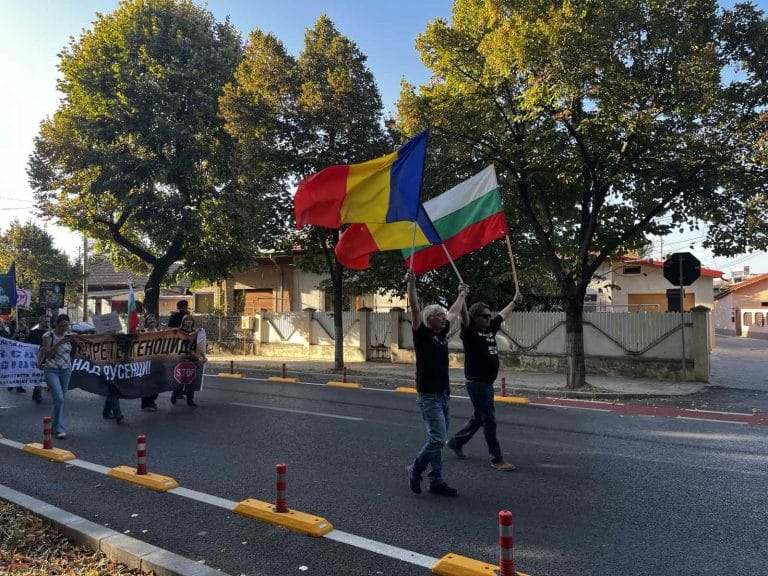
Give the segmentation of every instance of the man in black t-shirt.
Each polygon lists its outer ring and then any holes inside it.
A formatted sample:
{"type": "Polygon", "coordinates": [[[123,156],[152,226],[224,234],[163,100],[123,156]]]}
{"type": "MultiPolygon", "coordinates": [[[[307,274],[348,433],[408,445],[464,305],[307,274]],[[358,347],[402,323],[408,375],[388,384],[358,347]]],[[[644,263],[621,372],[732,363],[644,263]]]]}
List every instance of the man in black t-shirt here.
{"type": "Polygon", "coordinates": [[[416,365],[417,400],[426,426],[428,437],[412,464],[407,469],[410,489],[420,495],[422,475],[429,467],[429,492],[446,496],[457,496],[457,490],[449,486],[442,477],[442,450],[446,442],[449,418],[450,393],[448,363],[448,344],[447,340],[450,324],[465,308],[464,303],[469,287],[461,282],[457,299],[448,311],[440,305],[430,305],[421,310],[418,301],[415,285],[415,277],[412,272],[408,272],[406,278],[411,314],[416,365]]]}
{"type": "Polygon", "coordinates": [[[170,315],[168,325],[169,328],[180,328],[182,319],[187,315],[190,314],[188,300],[179,300],[177,303],[177,310],[170,315]]]}
{"type": "Polygon", "coordinates": [[[520,294],[516,294],[515,298],[493,318],[487,303],[475,302],[462,317],[462,328],[460,336],[463,342],[465,361],[464,371],[466,388],[474,409],[474,413],[461,430],[448,441],[447,446],[461,459],[466,459],[462,448],[482,426],[490,456],[492,468],[503,471],[513,471],[516,467],[504,460],[496,434],[496,427],[493,384],[498,374],[499,364],[496,335],[507,315],[511,312],[520,294]]]}
{"type": "MultiPolygon", "coordinates": [[[[38,346],[42,346],[43,335],[50,330],[50,318],[44,314],[39,320],[38,326],[30,331],[28,337],[27,342],[38,346]]],[[[32,400],[38,403],[42,402],[42,386],[35,386],[33,390],[32,400]]]]}

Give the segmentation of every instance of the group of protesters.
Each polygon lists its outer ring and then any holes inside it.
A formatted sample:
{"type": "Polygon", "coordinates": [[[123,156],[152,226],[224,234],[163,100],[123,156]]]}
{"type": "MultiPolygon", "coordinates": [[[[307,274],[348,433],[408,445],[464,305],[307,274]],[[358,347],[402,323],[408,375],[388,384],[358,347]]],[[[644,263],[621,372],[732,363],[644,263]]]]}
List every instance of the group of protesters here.
{"type": "Polygon", "coordinates": [[[446,446],[460,459],[467,459],[462,448],[479,429],[483,428],[492,468],[502,471],[513,471],[516,467],[504,459],[496,433],[493,384],[498,374],[499,364],[496,336],[505,318],[513,309],[520,296],[517,292],[511,302],[494,316],[485,302],[477,301],[467,308],[466,300],[470,287],[461,281],[456,300],[448,310],[436,303],[420,308],[417,294],[414,274],[410,272],[405,275],[410,306],[416,364],[417,400],[427,432],[427,439],[412,463],[406,467],[410,489],[417,494],[421,493],[422,474],[428,471],[430,493],[445,496],[456,496],[459,491],[447,484],[442,475],[442,451],[446,446]],[[449,439],[450,396],[448,338],[451,322],[460,318],[465,361],[464,368],[465,386],[475,412],[460,430],[449,439]]]}
{"type": "MultiPolygon", "coordinates": [[[[50,317],[46,315],[40,317],[38,325],[29,331],[25,317],[7,323],[0,317],[0,337],[39,346],[37,364],[42,371],[45,384],[51,394],[53,404],[52,419],[52,430],[57,439],[67,439],[65,420],[65,399],[72,375],[73,342],[69,316],[65,314],[58,314],[51,327],[50,317]]],[[[172,313],[167,328],[175,328],[189,334],[195,332],[195,320],[191,313],[187,299],[177,302],[177,310],[172,313]]],[[[114,382],[108,382],[102,414],[104,419],[114,420],[119,424],[125,420],[120,407],[120,393],[114,382]]],[[[185,398],[188,407],[196,407],[194,387],[176,383],[171,393],[171,403],[176,404],[179,399],[185,398]]],[[[205,333],[202,328],[197,331],[197,341],[194,355],[196,361],[207,363],[205,333]]],[[[138,332],[152,332],[159,331],[159,323],[155,314],[147,313],[138,332]]],[[[141,407],[143,411],[153,412],[158,410],[157,404],[158,394],[141,397],[141,407]]],[[[42,402],[42,386],[34,386],[32,398],[37,403],[42,402]]],[[[27,392],[23,386],[9,387],[9,391],[27,392]]]]}

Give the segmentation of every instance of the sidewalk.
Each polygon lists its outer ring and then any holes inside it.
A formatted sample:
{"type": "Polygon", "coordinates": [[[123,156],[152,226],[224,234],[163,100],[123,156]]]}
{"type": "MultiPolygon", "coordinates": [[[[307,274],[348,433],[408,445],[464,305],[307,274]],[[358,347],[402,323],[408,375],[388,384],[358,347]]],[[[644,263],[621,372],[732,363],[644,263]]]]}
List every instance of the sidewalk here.
{"type": "MultiPolygon", "coordinates": [[[[668,396],[684,396],[697,393],[706,388],[707,384],[699,382],[671,382],[587,374],[588,387],[584,390],[570,391],[565,389],[565,376],[560,374],[536,373],[506,370],[501,371],[494,386],[500,389],[502,376],[506,381],[507,395],[573,397],[578,398],[638,398],[668,396]]],[[[274,357],[247,355],[209,355],[207,374],[230,371],[230,362],[234,362],[234,371],[246,374],[250,372],[273,372],[276,377],[280,375],[283,362],[286,366],[286,375],[314,382],[322,382],[341,379],[340,371],[334,369],[332,360],[283,359],[274,357]]],[[[394,364],[387,361],[370,361],[366,362],[351,362],[347,364],[347,380],[369,386],[394,388],[398,386],[413,386],[415,365],[411,364],[394,364]]],[[[463,368],[451,367],[450,372],[451,387],[458,392],[464,391],[463,368]]]]}

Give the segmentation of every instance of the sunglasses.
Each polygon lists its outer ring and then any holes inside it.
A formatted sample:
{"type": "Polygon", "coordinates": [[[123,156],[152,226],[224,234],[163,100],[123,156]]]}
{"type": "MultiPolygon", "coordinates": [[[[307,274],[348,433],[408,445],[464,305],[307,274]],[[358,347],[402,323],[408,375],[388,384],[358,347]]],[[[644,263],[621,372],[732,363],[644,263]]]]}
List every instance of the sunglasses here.
{"type": "Polygon", "coordinates": [[[487,319],[489,319],[493,316],[489,313],[487,314],[480,314],[477,316],[487,319]]]}

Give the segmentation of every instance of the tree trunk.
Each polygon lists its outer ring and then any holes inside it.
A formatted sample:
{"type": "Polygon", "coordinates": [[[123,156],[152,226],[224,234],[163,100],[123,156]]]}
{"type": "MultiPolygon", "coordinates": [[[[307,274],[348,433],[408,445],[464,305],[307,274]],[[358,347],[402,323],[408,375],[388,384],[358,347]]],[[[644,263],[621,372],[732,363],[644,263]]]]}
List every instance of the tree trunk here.
{"type": "Polygon", "coordinates": [[[582,291],[574,290],[569,292],[566,299],[566,334],[567,376],[566,389],[575,390],[583,387],[586,383],[583,323],[583,296],[582,291]]]}
{"type": "Polygon", "coordinates": [[[343,369],[344,363],[343,349],[344,343],[343,320],[343,268],[335,259],[332,272],[333,288],[334,335],[335,355],[335,368],[339,370],[343,369]]]}
{"type": "Polygon", "coordinates": [[[158,261],[152,269],[144,289],[144,298],[143,302],[144,312],[153,314],[159,317],[159,302],[161,282],[170,268],[175,259],[169,259],[163,258],[158,261]]]}

